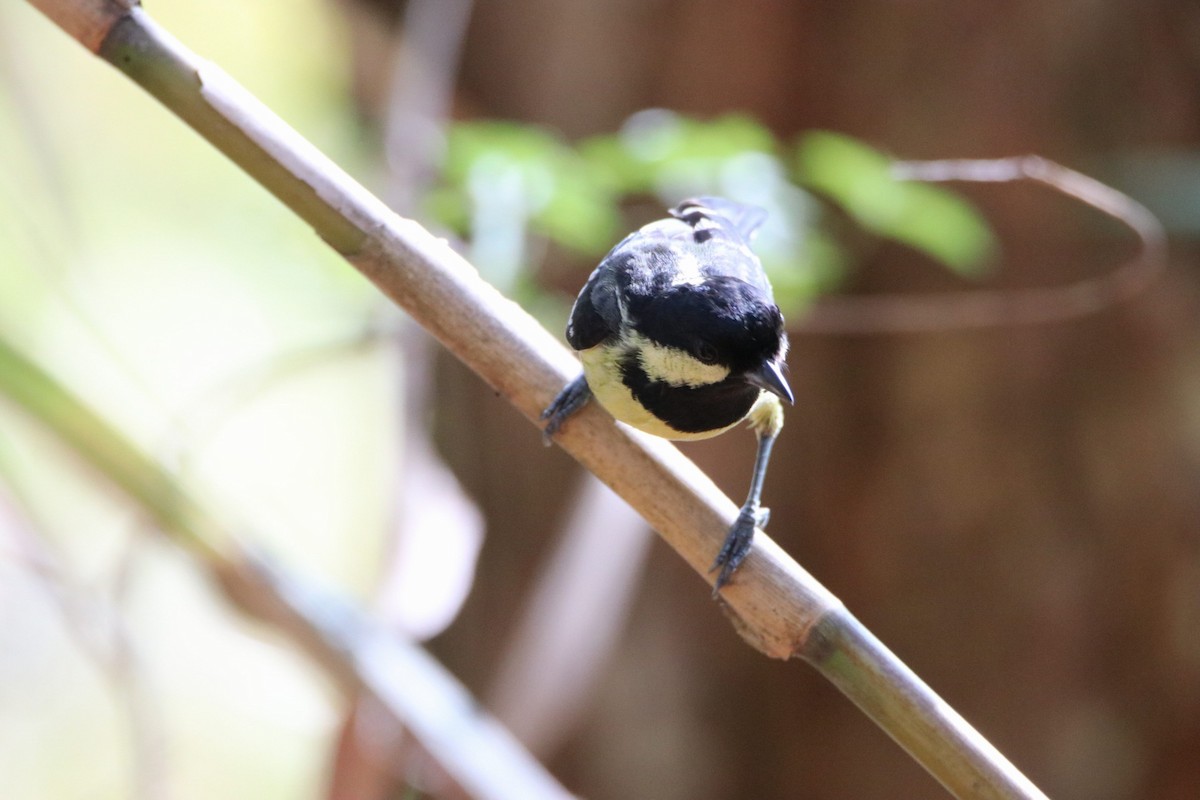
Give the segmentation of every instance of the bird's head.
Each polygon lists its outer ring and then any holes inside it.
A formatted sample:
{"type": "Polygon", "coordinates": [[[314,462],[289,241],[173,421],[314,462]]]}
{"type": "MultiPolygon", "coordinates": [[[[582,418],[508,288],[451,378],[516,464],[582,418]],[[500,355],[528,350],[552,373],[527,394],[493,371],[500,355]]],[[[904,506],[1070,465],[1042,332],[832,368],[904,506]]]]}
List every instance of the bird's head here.
{"type": "Polygon", "coordinates": [[[630,306],[629,312],[634,324],[641,364],[649,378],[677,386],[704,386],[729,380],[740,381],[773,393],[791,403],[794,397],[781,371],[788,346],[782,315],[778,307],[757,288],[740,279],[722,276],[693,283],[682,283],[644,297],[630,306]]]}

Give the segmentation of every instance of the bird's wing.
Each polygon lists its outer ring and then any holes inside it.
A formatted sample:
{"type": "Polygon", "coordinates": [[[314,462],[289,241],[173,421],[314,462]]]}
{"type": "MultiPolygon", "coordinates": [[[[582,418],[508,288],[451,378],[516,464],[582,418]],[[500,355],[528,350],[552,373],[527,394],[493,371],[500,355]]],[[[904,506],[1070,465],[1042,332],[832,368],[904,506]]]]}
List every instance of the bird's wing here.
{"type": "Polygon", "coordinates": [[[622,320],[622,312],[617,290],[619,255],[622,248],[633,236],[631,235],[609,253],[591,275],[575,301],[566,330],[567,341],[576,350],[586,350],[619,333],[622,320]]]}

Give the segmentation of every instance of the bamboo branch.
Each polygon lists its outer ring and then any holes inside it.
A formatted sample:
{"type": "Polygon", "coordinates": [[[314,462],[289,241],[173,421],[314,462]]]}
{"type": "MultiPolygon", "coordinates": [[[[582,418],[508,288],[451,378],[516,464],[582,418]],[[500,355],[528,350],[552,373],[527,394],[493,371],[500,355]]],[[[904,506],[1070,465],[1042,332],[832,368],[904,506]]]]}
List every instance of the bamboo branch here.
{"type": "MultiPolygon", "coordinates": [[[[111,0],[29,0],[70,33],[111,27],[106,34],[77,38],[149,91],[314,227],[317,233],[533,422],[565,382],[577,374],[579,365],[563,346],[526,313],[482,280],[467,262],[413,221],[399,218],[213,65],[196,57],[137,8],[114,20],[111,0]]],[[[775,658],[799,657],[811,662],[959,798],[1040,798],[1045,796],[858,623],[835,597],[761,532],[752,553],[721,597],[741,636],[764,653],[775,658]]],[[[738,510],[695,465],[667,442],[620,427],[593,405],[575,416],[556,439],[567,451],[629,502],[697,572],[708,579],[707,567],[738,510]]]]}

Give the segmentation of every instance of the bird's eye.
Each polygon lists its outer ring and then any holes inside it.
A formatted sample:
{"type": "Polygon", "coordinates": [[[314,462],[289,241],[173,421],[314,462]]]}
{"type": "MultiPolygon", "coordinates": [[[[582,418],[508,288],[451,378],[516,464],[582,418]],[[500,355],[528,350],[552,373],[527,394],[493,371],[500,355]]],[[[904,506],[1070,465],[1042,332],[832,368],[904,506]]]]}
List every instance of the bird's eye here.
{"type": "Polygon", "coordinates": [[[694,349],[694,354],[697,359],[706,364],[714,364],[718,359],[718,355],[716,347],[708,342],[701,341],[697,343],[694,349]]]}

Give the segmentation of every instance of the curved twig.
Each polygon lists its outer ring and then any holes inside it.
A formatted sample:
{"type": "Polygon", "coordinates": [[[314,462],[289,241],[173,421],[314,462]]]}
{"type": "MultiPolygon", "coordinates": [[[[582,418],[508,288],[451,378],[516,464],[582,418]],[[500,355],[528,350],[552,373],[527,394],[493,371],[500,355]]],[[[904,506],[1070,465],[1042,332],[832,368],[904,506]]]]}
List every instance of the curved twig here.
{"type": "Polygon", "coordinates": [[[862,334],[914,332],[1028,325],[1066,321],[1101,311],[1141,293],[1161,274],[1166,265],[1166,235],[1159,221],[1147,208],[1121,192],[1086,175],[1036,155],[1000,159],[912,161],[894,163],[893,172],[898,179],[931,182],[976,182],[999,183],[1026,180],[1041,184],[1081,202],[1121,222],[1137,235],[1140,247],[1136,255],[1108,273],[1065,285],[1022,289],[973,290],[932,293],[822,298],[802,315],[795,326],[804,332],[862,334]]]}

